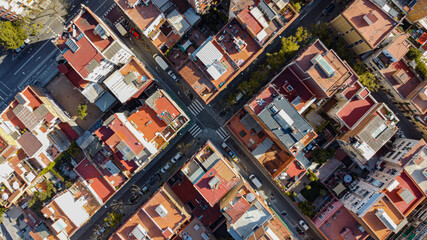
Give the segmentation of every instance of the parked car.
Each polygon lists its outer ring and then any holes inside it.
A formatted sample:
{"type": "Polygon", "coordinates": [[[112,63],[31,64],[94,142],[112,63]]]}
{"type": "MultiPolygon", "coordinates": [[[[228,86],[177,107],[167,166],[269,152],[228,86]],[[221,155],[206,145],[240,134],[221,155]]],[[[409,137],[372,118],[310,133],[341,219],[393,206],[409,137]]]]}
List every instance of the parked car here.
{"type": "Polygon", "coordinates": [[[323,13],[326,14],[330,13],[335,7],[335,5],[336,4],[332,3],[328,5],[327,8],[324,9],[323,13]]]}
{"type": "Polygon", "coordinates": [[[307,231],[309,228],[307,224],[302,220],[300,220],[299,223],[304,230],[307,231]]]}
{"type": "Polygon", "coordinates": [[[182,157],[182,153],[180,152],[178,152],[171,160],[172,163],[176,163],[176,161],[180,159],[182,157]]]}
{"type": "Polygon", "coordinates": [[[260,189],[262,185],[262,183],[258,180],[254,174],[251,174],[249,177],[249,178],[258,189],[260,189]]]}
{"type": "Polygon", "coordinates": [[[150,177],[149,184],[152,185],[157,182],[160,178],[160,176],[158,173],[156,174],[151,178],[150,177]]]}
{"type": "Polygon", "coordinates": [[[162,173],[165,173],[172,165],[169,163],[167,163],[161,170],[162,173]]]}
{"type": "Polygon", "coordinates": [[[168,73],[175,81],[178,81],[178,78],[177,77],[172,70],[169,70],[168,73]]]}
{"type": "Polygon", "coordinates": [[[141,193],[146,193],[148,191],[148,187],[147,186],[143,186],[141,189],[141,193]]]}
{"type": "Polygon", "coordinates": [[[141,37],[139,33],[133,28],[131,28],[129,32],[137,39],[140,39],[141,37]]]}
{"type": "Polygon", "coordinates": [[[128,201],[130,203],[128,204],[133,204],[137,203],[140,198],[142,195],[143,194],[139,193],[135,195],[133,195],[131,196],[128,201]]]}
{"type": "Polygon", "coordinates": [[[222,147],[235,162],[238,162],[239,160],[239,159],[234,153],[228,146],[226,143],[222,143],[221,147],[222,145],[222,147]]]}

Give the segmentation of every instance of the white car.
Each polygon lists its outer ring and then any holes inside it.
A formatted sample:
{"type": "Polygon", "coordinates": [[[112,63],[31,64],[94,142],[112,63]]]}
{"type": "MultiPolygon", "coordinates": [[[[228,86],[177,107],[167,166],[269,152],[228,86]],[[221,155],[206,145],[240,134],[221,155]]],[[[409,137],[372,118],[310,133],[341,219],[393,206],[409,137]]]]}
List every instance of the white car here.
{"type": "Polygon", "coordinates": [[[177,77],[172,70],[169,70],[168,73],[175,81],[178,81],[178,78],[177,77]]]}
{"type": "Polygon", "coordinates": [[[176,163],[176,161],[180,159],[182,157],[182,153],[180,152],[178,152],[171,160],[172,163],[176,163]]]}
{"type": "Polygon", "coordinates": [[[299,223],[304,230],[307,231],[309,228],[307,224],[302,220],[300,220],[299,223]]]}
{"type": "Polygon", "coordinates": [[[161,170],[162,173],[165,173],[172,165],[169,163],[167,163],[161,170]]]}

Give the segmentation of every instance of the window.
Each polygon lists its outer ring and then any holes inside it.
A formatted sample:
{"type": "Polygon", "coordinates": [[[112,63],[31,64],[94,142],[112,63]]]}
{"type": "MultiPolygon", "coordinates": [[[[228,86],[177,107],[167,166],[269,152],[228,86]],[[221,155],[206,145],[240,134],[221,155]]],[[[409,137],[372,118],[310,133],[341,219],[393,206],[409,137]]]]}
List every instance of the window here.
{"type": "Polygon", "coordinates": [[[270,107],[271,112],[274,113],[278,112],[278,110],[276,106],[271,106],[273,107],[270,107]]]}
{"type": "Polygon", "coordinates": [[[292,86],[290,85],[289,85],[286,87],[289,92],[290,90],[290,92],[294,90],[292,86]]]}

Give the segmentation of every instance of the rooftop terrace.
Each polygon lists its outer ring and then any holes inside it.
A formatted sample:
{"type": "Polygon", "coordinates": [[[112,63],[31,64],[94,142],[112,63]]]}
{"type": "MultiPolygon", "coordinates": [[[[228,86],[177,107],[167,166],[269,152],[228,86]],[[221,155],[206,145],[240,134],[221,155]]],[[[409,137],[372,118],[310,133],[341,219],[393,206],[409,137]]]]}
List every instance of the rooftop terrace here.
{"type": "Polygon", "coordinates": [[[369,0],[356,0],[346,9],[341,13],[353,26],[370,46],[373,48],[377,47],[392,31],[397,25],[395,20],[391,17],[379,7],[373,3],[369,0]]]}
{"type": "MultiPolygon", "coordinates": [[[[360,78],[357,75],[349,65],[343,60],[332,50],[327,49],[320,40],[317,40],[304,49],[304,50],[297,58],[295,62],[299,67],[299,69],[308,74],[314,82],[316,86],[310,86],[310,88],[317,96],[330,97],[336,92],[341,85],[345,83],[351,85],[360,78]]],[[[306,84],[311,84],[307,82],[306,84]]]]}
{"type": "Polygon", "coordinates": [[[391,64],[388,68],[380,70],[381,72],[388,81],[392,86],[399,94],[403,99],[407,99],[411,94],[422,82],[410,69],[402,60],[400,60],[391,64]]]}
{"type": "Polygon", "coordinates": [[[406,216],[410,214],[425,198],[425,193],[422,191],[405,171],[404,171],[394,179],[400,184],[391,191],[387,191],[386,194],[403,215],[406,216]]]}

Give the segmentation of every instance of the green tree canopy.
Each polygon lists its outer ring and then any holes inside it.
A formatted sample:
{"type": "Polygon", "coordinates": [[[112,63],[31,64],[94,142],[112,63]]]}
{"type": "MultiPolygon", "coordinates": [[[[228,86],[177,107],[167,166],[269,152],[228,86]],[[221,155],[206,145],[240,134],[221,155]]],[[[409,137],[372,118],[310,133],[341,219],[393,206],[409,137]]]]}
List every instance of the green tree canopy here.
{"type": "Polygon", "coordinates": [[[0,21],[0,44],[4,47],[8,49],[16,49],[23,45],[28,36],[26,33],[25,29],[22,22],[21,22],[0,21]]]}
{"type": "Polygon", "coordinates": [[[83,120],[88,114],[87,111],[87,105],[83,104],[79,104],[78,108],[77,110],[79,119],[83,120]]]}
{"type": "Polygon", "coordinates": [[[420,50],[417,49],[413,47],[410,47],[410,49],[406,55],[410,60],[414,60],[420,57],[421,55],[421,54],[420,50]]]}
{"type": "Polygon", "coordinates": [[[376,78],[373,74],[369,72],[364,72],[366,73],[361,74],[359,80],[363,86],[364,86],[372,92],[376,92],[379,88],[379,86],[376,78]]]}
{"type": "Polygon", "coordinates": [[[296,40],[301,44],[302,43],[306,43],[311,37],[311,35],[309,31],[304,27],[301,26],[297,28],[297,30],[294,35],[295,35],[296,40]]]}
{"type": "Polygon", "coordinates": [[[295,10],[296,12],[300,12],[301,8],[301,4],[298,2],[294,3],[293,2],[292,6],[295,10]]]}
{"type": "Polygon", "coordinates": [[[333,157],[335,153],[334,150],[328,149],[318,148],[313,151],[313,160],[315,163],[322,164],[326,163],[329,159],[333,157]]]}

